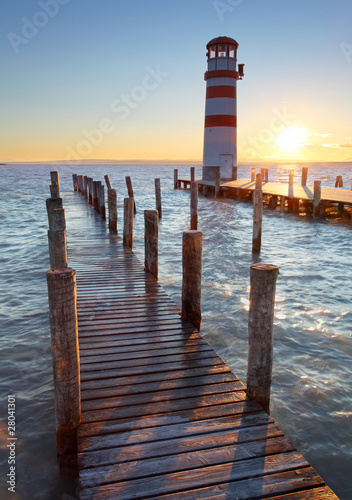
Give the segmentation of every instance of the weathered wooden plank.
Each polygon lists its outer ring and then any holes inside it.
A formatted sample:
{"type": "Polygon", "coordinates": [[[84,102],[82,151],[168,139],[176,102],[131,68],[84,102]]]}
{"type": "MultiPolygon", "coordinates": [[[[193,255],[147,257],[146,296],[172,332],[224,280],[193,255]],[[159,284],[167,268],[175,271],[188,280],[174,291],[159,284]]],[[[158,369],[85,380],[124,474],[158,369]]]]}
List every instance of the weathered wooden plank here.
{"type": "MultiPolygon", "coordinates": [[[[255,427],[253,434],[247,434],[247,436],[257,435],[258,429],[273,423],[273,421],[265,412],[261,411],[260,413],[245,414],[240,416],[223,416],[210,419],[191,421],[186,421],[179,423],[171,423],[161,426],[159,425],[151,427],[139,429],[128,429],[128,431],[120,431],[119,434],[106,432],[98,434],[94,436],[84,437],[80,434],[80,452],[91,451],[108,448],[111,448],[111,443],[113,443],[113,447],[117,447],[126,445],[131,446],[135,444],[140,444],[144,442],[163,441],[170,439],[177,439],[208,434],[214,434],[220,432],[236,431],[251,427],[255,427]]],[[[265,435],[263,431],[261,435],[265,435]]]]}
{"type": "Polygon", "coordinates": [[[183,369],[187,369],[212,366],[224,366],[224,362],[218,357],[212,353],[210,351],[208,355],[203,357],[197,356],[197,358],[182,359],[181,364],[178,360],[162,362],[145,365],[140,365],[132,366],[129,362],[124,366],[120,366],[116,369],[110,368],[94,371],[86,371],[88,372],[81,371],[81,382],[88,380],[96,380],[120,376],[143,376],[149,373],[152,373],[168,371],[178,371],[183,369]]]}
{"type": "Polygon", "coordinates": [[[92,411],[117,407],[121,408],[125,406],[139,405],[162,402],[167,402],[180,399],[197,397],[201,398],[206,395],[210,395],[227,393],[235,391],[244,391],[244,387],[242,383],[238,381],[229,382],[188,387],[182,387],[174,389],[152,392],[132,394],[123,394],[120,396],[114,396],[102,397],[98,399],[89,400],[82,400],[81,405],[83,411],[92,411]]]}
{"type": "Polygon", "coordinates": [[[84,364],[115,362],[120,360],[135,359],[157,356],[158,357],[181,354],[186,354],[196,352],[212,351],[212,348],[207,343],[199,341],[193,341],[190,345],[186,344],[170,347],[161,347],[151,346],[147,349],[136,349],[134,350],[127,347],[119,349],[115,353],[111,354],[107,353],[103,354],[85,356],[81,358],[81,366],[86,365],[84,364]]]}
{"type": "Polygon", "coordinates": [[[151,384],[155,382],[166,384],[169,382],[178,380],[184,382],[190,379],[195,379],[198,377],[208,377],[214,375],[230,375],[234,380],[238,380],[236,376],[230,370],[226,365],[217,365],[198,368],[191,367],[186,370],[182,370],[158,372],[153,372],[149,374],[144,374],[143,379],[138,375],[123,377],[114,377],[105,379],[84,381],[81,384],[81,391],[91,390],[108,387],[120,387],[129,386],[132,388],[136,385],[151,384]]]}
{"type": "Polygon", "coordinates": [[[110,387],[105,388],[101,387],[93,390],[88,390],[81,387],[82,392],[81,395],[82,401],[103,398],[117,397],[118,396],[136,394],[165,391],[175,389],[179,389],[187,387],[198,387],[202,385],[214,384],[230,382],[236,382],[237,386],[240,390],[244,390],[245,386],[231,373],[224,373],[194,377],[190,377],[185,379],[178,379],[170,381],[164,381],[164,374],[159,374],[159,380],[154,382],[144,382],[121,386],[111,384],[110,387]]]}
{"type": "Polygon", "coordinates": [[[197,408],[214,405],[218,406],[218,411],[221,412],[221,404],[245,400],[247,395],[242,391],[207,395],[198,397],[159,402],[157,403],[152,402],[143,404],[139,404],[134,407],[129,406],[106,408],[108,409],[82,411],[82,423],[94,422],[106,420],[112,420],[120,418],[129,418],[127,417],[137,418],[138,416],[169,413],[174,411],[185,410],[193,410],[197,408]]]}
{"type": "MultiPolygon", "coordinates": [[[[323,481],[312,467],[304,468],[280,473],[261,476],[254,478],[230,482],[223,482],[207,487],[184,491],[163,495],[158,495],[157,499],[172,500],[207,500],[211,499],[222,500],[236,499],[237,500],[260,499],[265,498],[270,495],[284,493],[291,491],[316,487],[323,485],[323,481]]],[[[119,499],[110,490],[109,494],[112,496],[99,496],[106,494],[102,488],[94,489],[94,498],[101,499],[108,498],[112,500],[119,499]]],[[[89,498],[89,492],[82,489],[81,499],[89,498]]],[[[150,500],[154,500],[157,498],[151,495],[150,500]]]]}
{"type": "Polygon", "coordinates": [[[111,440],[111,435],[102,436],[106,445],[105,449],[89,450],[79,450],[78,459],[80,469],[116,463],[120,463],[159,457],[173,456],[179,454],[208,449],[213,449],[219,447],[252,441],[266,440],[270,438],[278,437],[282,437],[283,433],[273,424],[245,428],[238,430],[223,431],[171,439],[152,441],[130,444],[126,439],[122,441],[120,446],[109,447],[109,437],[111,440]]]}
{"type": "MultiPolygon", "coordinates": [[[[184,490],[227,482],[236,482],[247,479],[245,489],[250,490],[252,481],[248,481],[248,478],[253,478],[256,483],[260,478],[263,485],[265,476],[309,466],[307,462],[298,452],[288,452],[282,454],[256,458],[237,462],[235,468],[232,463],[228,463],[191,470],[165,474],[128,481],[124,481],[99,487],[99,492],[94,492],[94,499],[106,498],[107,493],[109,499],[129,500],[149,497],[175,491],[184,490]]],[[[86,490],[82,490],[80,499],[89,498],[86,494],[86,490]]],[[[236,498],[238,498],[237,488],[236,491],[236,498]]],[[[248,496],[246,498],[252,498],[248,496]]]]}
{"type": "Polygon", "coordinates": [[[167,325],[157,329],[146,330],[142,328],[133,333],[128,334],[128,331],[122,330],[121,332],[104,334],[104,333],[97,335],[91,334],[80,338],[79,342],[82,349],[87,348],[91,345],[98,345],[103,343],[124,341],[128,341],[128,344],[139,341],[143,342],[147,341],[154,342],[159,340],[159,338],[181,338],[179,339],[187,338],[191,339],[196,338],[196,333],[190,328],[182,328],[172,325],[167,325]]]}
{"type": "Polygon", "coordinates": [[[192,423],[202,420],[210,420],[214,421],[220,418],[232,417],[233,421],[239,416],[245,421],[248,416],[252,415],[257,419],[262,418],[264,423],[273,422],[262,409],[258,403],[252,400],[245,400],[204,407],[192,408],[189,410],[180,409],[168,414],[142,415],[137,418],[120,418],[104,421],[99,421],[86,423],[82,423],[78,430],[79,437],[93,436],[103,434],[131,431],[138,429],[142,429],[156,427],[160,428],[176,424],[185,423],[192,423]]]}
{"type": "Polygon", "coordinates": [[[316,488],[287,494],[273,497],[267,497],[267,500],[339,500],[333,491],[327,486],[321,487],[316,488]]]}
{"type": "Polygon", "coordinates": [[[142,461],[134,461],[80,470],[80,483],[83,488],[98,486],[103,484],[136,479],[145,476],[153,476],[157,470],[159,474],[170,472],[184,471],[202,467],[205,465],[216,465],[232,461],[237,466],[236,462],[250,458],[256,458],[267,455],[294,451],[294,447],[290,441],[283,437],[279,437],[258,441],[254,441],[205,450],[189,452],[178,455],[174,455],[158,458],[147,458],[142,461]]]}

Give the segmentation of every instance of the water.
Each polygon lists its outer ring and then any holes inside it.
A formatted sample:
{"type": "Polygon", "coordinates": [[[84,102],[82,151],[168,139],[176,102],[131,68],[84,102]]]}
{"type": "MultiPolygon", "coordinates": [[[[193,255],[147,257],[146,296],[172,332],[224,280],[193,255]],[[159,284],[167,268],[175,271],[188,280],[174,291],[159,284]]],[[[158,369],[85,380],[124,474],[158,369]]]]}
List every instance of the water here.
{"type": "MultiPolygon", "coordinates": [[[[182,233],[189,225],[189,191],[173,191],[173,169],[178,167],[180,177],[189,175],[189,165],[97,165],[76,166],[13,165],[0,167],[0,228],[1,297],[0,314],[2,329],[0,341],[1,362],[0,367],[1,412],[0,417],[0,497],[6,499],[57,499],[70,500],[76,498],[75,485],[63,483],[59,478],[56,459],[53,387],[46,282],[45,272],[49,267],[45,199],[49,196],[50,170],[59,169],[62,197],[73,197],[72,172],[83,173],[101,181],[107,172],[118,193],[119,231],[121,235],[123,197],[127,196],[124,177],[131,175],[138,212],[135,218],[134,247],[139,259],[143,259],[144,209],[154,208],[154,177],[161,177],[163,212],[160,228],[159,281],[174,300],[180,306],[182,233]],[[6,475],[9,471],[7,441],[7,394],[16,394],[16,494],[7,492],[6,475]]],[[[352,315],[351,226],[333,219],[319,222],[293,215],[264,210],[262,251],[258,260],[279,265],[274,330],[274,359],[271,412],[277,423],[342,500],[352,499],[352,406],[351,383],[352,336],[351,325],[352,315]]],[[[202,305],[203,318],[202,333],[242,380],[246,380],[249,269],[254,260],[251,251],[252,225],[252,204],[209,199],[199,196],[199,228],[204,234],[202,305]]],[[[352,165],[309,165],[309,185],[315,179],[321,179],[324,186],[333,186],[337,175],[343,175],[346,187],[351,185],[352,165]]],[[[270,180],[287,181],[289,165],[269,167],[270,180]]],[[[67,214],[68,250],[76,221],[67,214]]],[[[249,177],[251,166],[239,166],[239,177],[249,177]]],[[[294,167],[298,183],[301,166],[294,167]]],[[[196,175],[201,176],[201,167],[196,167],[196,175]]]]}

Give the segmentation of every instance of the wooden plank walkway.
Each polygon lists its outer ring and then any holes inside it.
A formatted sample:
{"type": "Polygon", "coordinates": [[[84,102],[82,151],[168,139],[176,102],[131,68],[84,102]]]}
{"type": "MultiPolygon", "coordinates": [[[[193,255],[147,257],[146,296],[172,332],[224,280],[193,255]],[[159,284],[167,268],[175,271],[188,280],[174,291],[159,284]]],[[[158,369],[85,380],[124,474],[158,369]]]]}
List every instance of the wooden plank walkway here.
{"type": "Polygon", "coordinates": [[[78,463],[81,488],[80,499],[97,499],[122,500],[159,498],[180,500],[221,499],[249,499],[304,500],[338,499],[260,406],[247,398],[243,385],[191,324],[180,319],[180,311],[151,275],[147,274],[133,252],[122,245],[121,239],[109,234],[105,224],[78,192],[71,195],[71,206],[65,201],[68,221],[71,216],[80,229],[68,233],[69,263],[77,272],[77,281],[81,375],[82,421],[78,431],[78,463]]]}
{"type": "MultiPolygon", "coordinates": [[[[288,183],[268,182],[263,182],[262,187],[263,195],[278,196],[282,196],[286,198],[291,198],[306,201],[313,201],[314,197],[314,186],[303,186],[296,184],[290,187],[288,183]]],[[[337,203],[352,204],[352,190],[341,188],[321,187],[321,201],[327,201],[333,203],[337,203]]],[[[256,182],[246,178],[219,184],[223,190],[238,189],[246,191],[254,191],[256,182]]],[[[208,186],[215,187],[215,181],[205,181],[201,179],[196,179],[200,186],[208,186]]],[[[192,179],[189,178],[178,178],[179,185],[183,184],[184,188],[188,188],[192,179]]]]}

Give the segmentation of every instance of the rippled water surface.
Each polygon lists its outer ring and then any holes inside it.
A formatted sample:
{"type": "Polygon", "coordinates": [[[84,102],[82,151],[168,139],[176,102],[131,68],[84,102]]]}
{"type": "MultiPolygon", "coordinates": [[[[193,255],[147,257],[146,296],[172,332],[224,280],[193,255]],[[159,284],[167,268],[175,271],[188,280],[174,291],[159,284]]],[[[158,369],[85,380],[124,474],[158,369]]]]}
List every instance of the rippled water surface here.
{"type": "MultiPolygon", "coordinates": [[[[278,265],[280,269],[277,286],[274,333],[274,359],[271,413],[281,428],[339,496],[343,500],[352,499],[352,393],[351,389],[352,357],[352,273],[351,268],[352,226],[334,220],[322,221],[264,210],[262,251],[259,258],[253,259],[251,251],[252,227],[252,204],[199,197],[199,228],[204,234],[202,303],[203,320],[202,333],[242,380],[246,380],[249,270],[251,264],[257,260],[278,265]]],[[[63,483],[58,477],[56,461],[52,368],[45,273],[49,267],[45,199],[49,196],[50,170],[59,170],[63,201],[73,196],[72,171],[102,180],[107,172],[118,193],[119,231],[121,235],[123,199],[126,195],[125,176],[131,175],[137,207],[134,240],[135,252],[143,260],[144,227],[143,209],[154,208],[154,178],[161,177],[163,214],[160,226],[159,272],[161,285],[180,306],[182,233],[189,225],[189,191],[173,190],[173,169],[178,167],[180,176],[189,176],[189,165],[99,165],[75,166],[10,165],[0,167],[0,225],[1,301],[0,376],[1,400],[0,498],[20,499],[76,499],[75,486],[63,483]],[[17,494],[7,494],[6,405],[8,394],[16,394],[17,442],[17,494]]],[[[333,186],[337,175],[343,175],[346,186],[351,187],[352,165],[309,165],[309,184],[320,178],[324,186],[333,186]]],[[[289,165],[269,167],[270,180],[287,181],[289,165]]],[[[67,230],[68,250],[77,221],[67,213],[67,230]]],[[[250,176],[250,166],[239,167],[239,177],[250,176]]],[[[296,182],[299,182],[300,166],[295,166],[296,182]]]]}

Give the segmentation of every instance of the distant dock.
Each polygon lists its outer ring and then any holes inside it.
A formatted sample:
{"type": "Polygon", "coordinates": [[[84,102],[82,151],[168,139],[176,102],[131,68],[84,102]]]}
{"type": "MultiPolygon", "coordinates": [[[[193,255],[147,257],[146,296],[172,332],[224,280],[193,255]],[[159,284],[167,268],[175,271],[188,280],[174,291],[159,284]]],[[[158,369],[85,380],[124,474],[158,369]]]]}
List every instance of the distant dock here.
{"type": "MultiPolygon", "coordinates": [[[[318,217],[324,217],[332,211],[348,221],[352,222],[352,189],[348,189],[339,187],[322,187],[320,181],[316,181],[313,185],[304,185],[300,184],[271,182],[262,180],[262,186],[263,204],[268,208],[282,212],[287,212],[311,214],[318,217]]],[[[256,187],[256,179],[250,178],[237,179],[227,182],[219,182],[218,187],[216,181],[208,181],[201,179],[195,179],[198,184],[198,190],[205,195],[214,197],[217,189],[217,197],[232,199],[239,201],[247,200],[251,200],[256,187]]],[[[184,189],[189,189],[192,181],[192,178],[177,178],[177,188],[184,189]]]]}

